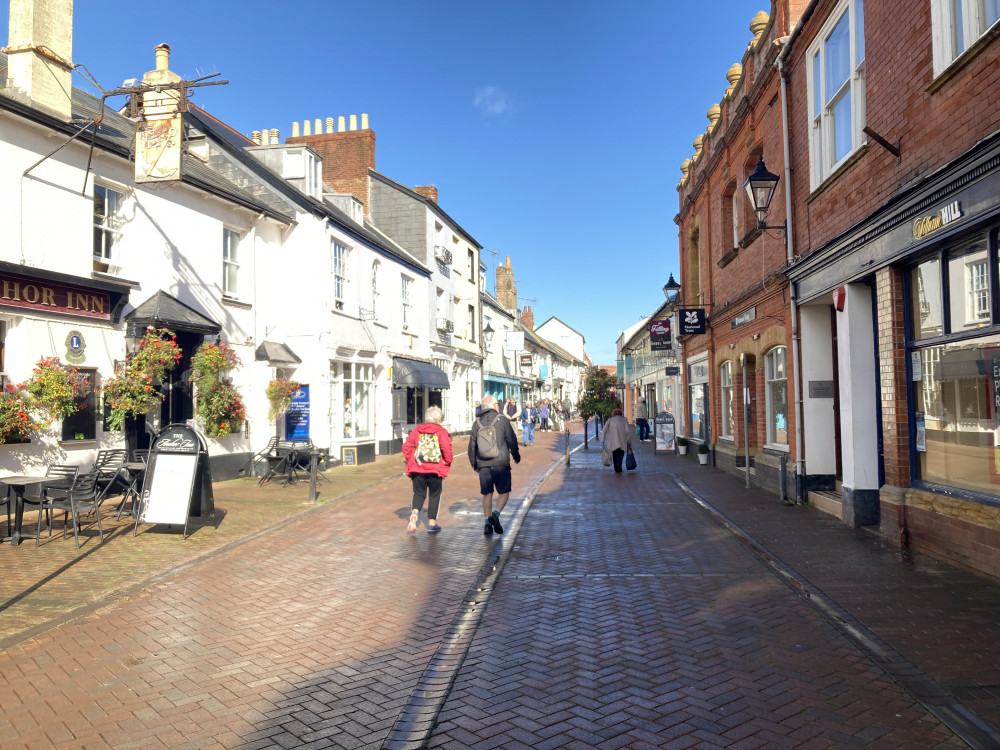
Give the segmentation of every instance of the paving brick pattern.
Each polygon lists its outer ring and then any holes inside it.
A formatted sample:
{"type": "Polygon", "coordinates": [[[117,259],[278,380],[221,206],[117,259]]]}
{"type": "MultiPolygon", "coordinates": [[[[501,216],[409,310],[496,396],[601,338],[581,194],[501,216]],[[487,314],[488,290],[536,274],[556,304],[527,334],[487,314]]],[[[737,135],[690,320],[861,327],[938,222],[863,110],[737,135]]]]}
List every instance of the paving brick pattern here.
{"type": "MultiPolygon", "coordinates": [[[[671,474],[694,482],[710,475],[639,445],[639,472],[617,476],[601,466],[597,451],[574,453],[569,469],[559,464],[529,508],[523,496],[563,452],[562,435],[542,432],[515,472],[514,497],[504,515],[507,534],[484,538],[476,477],[461,456],[444,487],[440,535],[404,534],[410,491],[397,456],[340,476],[319,507],[304,503],[304,488],[257,488],[249,483],[226,483],[215,492],[222,514],[185,541],[156,529],[135,540],[122,533],[76,552],[72,540],[15,548],[0,544],[6,579],[1,579],[0,748],[378,748],[402,717],[428,703],[413,690],[449,646],[447,636],[485,570],[502,554],[504,561],[470,648],[428,743],[433,747],[859,747],[956,748],[965,746],[837,629],[803,602],[773,571],[679,489],[671,474]]],[[[761,517],[776,511],[757,494],[742,504],[761,517]]],[[[700,490],[733,494],[724,477],[700,490]]],[[[884,611],[887,628],[913,620],[884,611]]],[[[912,603],[920,603],[921,580],[913,580],[912,603]]],[[[952,661],[955,679],[968,679],[968,671],[952,661]]],[[[842,540],[828,537],[824,560],[842,540]]],[[[927,657],[938,653],[926,634],[927,657]]]]}
{"type": "Polygon", "coordinates": [[[572,469],[550,479],[532,506],[463,668],[439,718],[430,746],[440,748],[884,747],[939,748],[965,746],[828,623],[809,608],[729,534],[705,516],[682,493],[651,472],[619,475],[594,468],[593,457],[574,456],[572,469]]]}

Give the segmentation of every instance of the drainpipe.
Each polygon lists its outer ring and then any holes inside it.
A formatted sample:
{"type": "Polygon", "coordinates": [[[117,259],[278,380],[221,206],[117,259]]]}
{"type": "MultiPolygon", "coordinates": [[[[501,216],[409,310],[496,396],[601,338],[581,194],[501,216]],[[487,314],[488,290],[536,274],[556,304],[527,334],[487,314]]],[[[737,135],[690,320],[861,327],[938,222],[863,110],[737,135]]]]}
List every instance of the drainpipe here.
{"type": "MultiPolygon", "coordinates": [[[[784,66],[785,58],[795,37],[799,33],[803,20],[811,14],[813,2],[800,18],[790,36],[781,39],[782,48],[775,62],[779,74],[781,102],[783,151],[785,179],[786,227],[785,231],[786,247],[786,263],[789,268],[795,259],[794,250],[790,154],[787,94],[787,76],[784,66]]],[[[805,503],[802,422],[803,405],[801,393],[800,352],[800,334],[797,313],[797,304],[794,285],[790,283],[789,291],[790,316],[792,328],[793,368],[793,400],[795,407],[795,448],[796,458],[795,481],[795,501],[798,506],[805,503]]],[[[782,486],[782,494],[786,490],[782,486]]]]}

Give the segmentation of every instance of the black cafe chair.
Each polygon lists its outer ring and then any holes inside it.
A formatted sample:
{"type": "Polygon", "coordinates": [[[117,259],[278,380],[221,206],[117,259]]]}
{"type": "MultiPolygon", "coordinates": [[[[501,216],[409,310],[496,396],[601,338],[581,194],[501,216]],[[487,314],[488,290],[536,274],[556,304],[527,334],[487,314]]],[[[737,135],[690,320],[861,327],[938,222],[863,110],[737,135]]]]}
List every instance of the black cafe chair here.
{"type": "Polygon", "coordinates": [[[47,486],[42,496],[36,535],[36,548],[40,540],[42,509],[50,515],[48,536],[51,537],[51,512],[57,510],[64,511],[63,536],[65,540],[67,516],[72,516],[74,535],[77,549],[80,545],[79,540],[80,514],[85,511],[89,513],[94,512],[101,542],[103,542],[103,531],[99,509],[100,499],[99,494],[99,472],[93,471],[75,477],[69,487],[53,487],[47,486]]]}
{"type": "Polygon", "coordinates": [[[51,534],[51,526],[52,520],[50,510],[45,507],[45,495],[48,489],[59,490],[68,490],[76,480],[80,467],[71,465],[52,464],[47,467],[45,476],[47,481],[36,495],[24,494],[24,506],[37,505],[39,509],[38,513],[39,531],[42,515],[46,515],[46,521],[51,534]]]}
{"type": "Polygon", "coordinates": [[[126,449],[105,449],[99,451],[92,470],[97,474],[99,490],[99,503],[110,493],[115,484],[120,485],[123,491],[128,488],[128,482],[123,473],[123,466],[126,461],[127,453],[126,449]]]}

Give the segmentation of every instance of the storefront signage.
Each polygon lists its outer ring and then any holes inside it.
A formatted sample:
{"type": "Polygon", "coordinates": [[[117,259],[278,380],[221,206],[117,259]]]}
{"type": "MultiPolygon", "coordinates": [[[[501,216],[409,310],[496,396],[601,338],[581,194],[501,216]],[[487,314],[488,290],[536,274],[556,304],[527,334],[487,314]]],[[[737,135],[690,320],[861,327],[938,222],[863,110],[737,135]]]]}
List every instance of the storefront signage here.
{"type": "Polygon", "coordinates": [[[693,335],[704,334],[706,331],[706,317],[704,308],[690,308],[688,309],[681,309],[679,315],[679,335],[693,335]]]}
{"type": "Polygon", "coordinates": [[[110,320],[111,314],[110,296],[107,292],[66,285],[48,281],[4,273],[0,273],[0,305],[4,306],[104,320],[110,320]]]}
{"type": "Polygon", "coordinates": [[[309,429],[310,397],[308,385],[302,384],[292,397],[292,401],[285,415],[285,439],[291,441],[309,439],[309,429]]]}
{"type": "Polygon", "coordinates": [[[734,329],[752,321],[756,318],[756,309],[753,307],[735,316],[731,320],[731,329],[734,329]]]}
{"type": "Polygon", "coordinates": [[[956,201],[940,209],[937,215],[922,217],[915,220],[913,226],[913,236],[918,239],[934,232],[961,217],[962,213],[960,202],[956,201]]]}
{"type": "Polygon", "coordinates": [[[520,365],[522,369],[530,370],[532,366],[532,354],[521,354],[520,357],[520,365]]]}
{"type": "Polygon", "coordinates": [[[524,335],[523,331],[505,331],[504,350],[507,353],[513,353],[524,349],[524,335]]]}
{"type": "Polygon", "coordinates": [[[680,375],[680,366],[667,366],[665,369],[665,376],[676,376],[680,375]]]}
{"type": "Polygon", "coordinates": [[[669,319],[652,321],[649,325],[650,341],[650,347],[652,351],[671,350],[671,322],[669,319]]]}

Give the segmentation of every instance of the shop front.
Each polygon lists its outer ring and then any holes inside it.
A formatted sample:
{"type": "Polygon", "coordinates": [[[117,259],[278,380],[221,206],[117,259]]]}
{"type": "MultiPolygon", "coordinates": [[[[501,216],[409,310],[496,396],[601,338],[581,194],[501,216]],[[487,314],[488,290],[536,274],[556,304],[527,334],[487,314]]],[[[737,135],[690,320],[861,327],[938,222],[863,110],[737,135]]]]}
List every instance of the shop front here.
{"type": "Polygon", "coordinates": [[[815,351],[803,349],[806,461],[809,473],[842,475],[842,519],[853,525],[878,524],[882,534],[954,563],[994,574],[1000,564],[1000,315],[998,308],[1000,219],[1000,135],[981,142],[920,185],[890,202],[866,221],[789,273],[801,302],[802,337],[815,351]],[[828,410],[834,394],[838,408],[836,424],[809,416],[828,410]]]}
{"type": "Polygon", "coordinates": [[[406,436],[415,426],[423,422],[426,409],[430,406],[444,407],[444,393],[451,387],[447,373],[440,367],[430,362],[400,357],[394,357],[392,361],[392,410],[393,440],[385,446],[384,453],[399,453],[406,436]]]}

